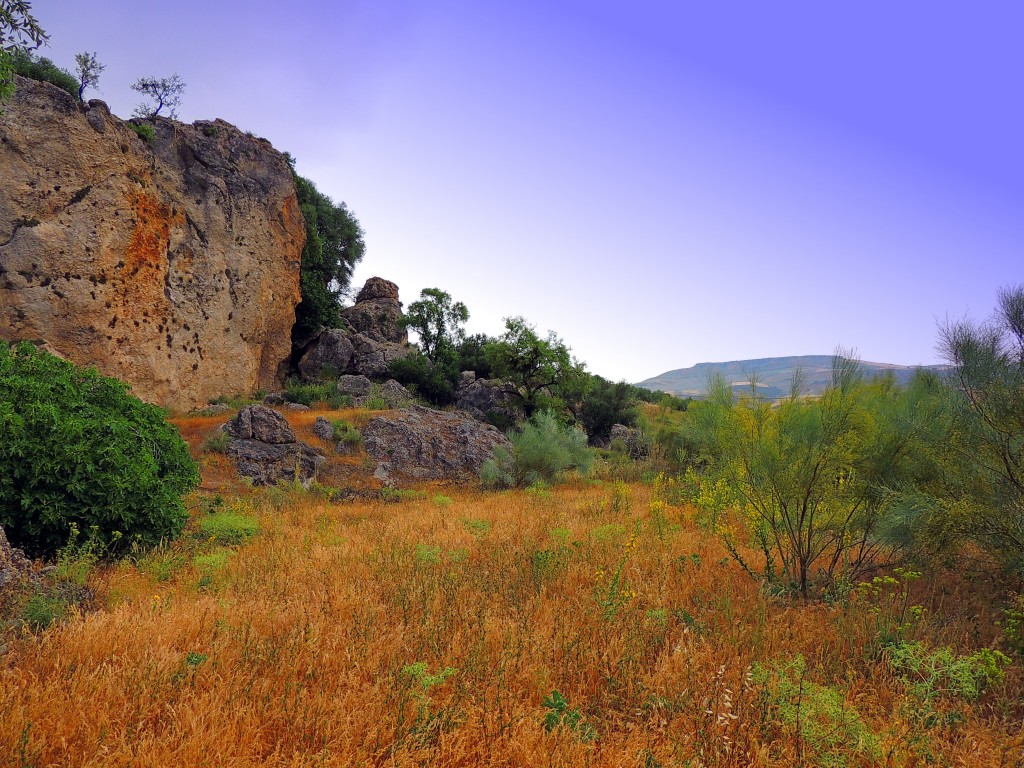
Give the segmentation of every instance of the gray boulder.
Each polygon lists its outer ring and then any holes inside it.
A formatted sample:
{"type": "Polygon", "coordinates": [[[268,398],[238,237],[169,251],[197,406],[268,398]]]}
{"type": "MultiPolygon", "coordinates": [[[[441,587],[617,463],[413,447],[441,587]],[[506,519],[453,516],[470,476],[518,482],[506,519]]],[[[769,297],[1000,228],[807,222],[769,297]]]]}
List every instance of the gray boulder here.
{"type": "Polygon", "coordinates": [[[456,390],[456,407],[471,414],[480,421],[487,421],[489,417],[496,417],[505,421],[514,422],[518,419],[518,408],[515,397],[510,391],[507,383],[497,379],[477,379],[473,371],[465,371],[456,390]]]}
{"type": "Polygon", "coordinates": [[[224,427],[231,437],[226,453],[235,461],[239,474],[250,479],[257,485],[271,485],[283,481],[287,482],[298,480],[304,484],[311,482],[326,459],[308,444],[297,440],[293,431],[282,414],[266,406],[254,405],[243,409],[224,427]]]}
{"type": "Polygon", "coordinates": [[[32,580],[34,576],[30,562],[19,549],[14,548],[10,545],[3,527],[0,525],[0,594],[8,587],[14,587],[27,581],[32,580]]]}
{"type": "Polygon", "coordinates": [[[282,414],[271,408],[259,405],[254,405],[242,409],[233,420],[229,422],[226,429],[230,436],[237,439],[253,439],[264,443],[277,444],[296,443],[296,438],[294,432],[282,414]]]}
{"type": "Polygon", "coordinates": [[[495,428],[460,413],[435,411],[415,404],[394,414],[373,418],[362,430],[364,450],[379,463],[375,476],[391,480],[401,477],[413,480],[446,480],[463,482],[477,479],[484,463],[492,457],[497,446],[512,449],[509,439],[495,428]]]}
{"type": "Polygon", "coordinates": [[[639,429],[633,428],[620,424],[614,424],[611,428],[609,437],[610,445],[614,448],[619,447],[629,454],[631,458],[637,459],[646,457],[649,452],[649,447],[639,429]]]}
{"type": "Polygon", "coordinates": [[[349,332],[341,329],[326,329],[319,336],[307,349],[299,361],[298,366],[301,377],[307,381],[321,378],[325,373],[331,371],[336,375],[347,371],[355,353],[355,349],[349,338],[349,332]]]}
{"type": "Polygon", "coordinates": [[[411,401],[412,397],[411,393],[397,381],[390,379],[381,386],[381,394],[388,408],[394,409],[402,407],[406,405],[411,401]]]}
{"type": "Polygon", "coordinates": [[[348,395],[354,398],[366,396],[369,392],[372,385],[370,379],[363,375],[351,375],[347,374],[339,377],[337,381],[337,388],[338,392],[344,395],[348,395]]]}
{"type": "Polygon", "coordinates": [[[313,427],[313,431],[316,436],[325,441],[332,441],[334,436],[334,428],[329,420],[322,416],[318,416],[315,421],[313,427]]]}

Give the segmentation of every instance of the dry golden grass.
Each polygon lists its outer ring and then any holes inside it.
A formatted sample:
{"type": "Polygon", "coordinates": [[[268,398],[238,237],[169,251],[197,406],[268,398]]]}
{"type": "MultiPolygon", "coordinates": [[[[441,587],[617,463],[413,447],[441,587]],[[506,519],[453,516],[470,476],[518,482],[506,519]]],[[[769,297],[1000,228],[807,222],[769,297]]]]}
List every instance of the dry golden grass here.
{"type": "MultiPolygon", "coordinates": [[[[927,729],[917,721],[906,688],[871,651],[890,597],[838,607],[771,598],[736,567],[719,544],[677,510],[651,511],[648,486],[582,482],[547,491],[488,494],[437,488],[396,503],[373,501],[333,504],[303,491],[274,489],[227,497],[228,505],[258,518],[261,532],[230,549],[190,532],[160,556],[175,567],[155,570],[153,558],[97,569],[91,582],[104,606],[12,641],[0,664],[0,754],[13,766],[284,766],[402,765],[787,766],[815,760],[814,751],[777,718],[747,674],[754,664],[804,656],[808,682],[835,687],[881,742],[876,760],[845,751],[848,765],[1014,765],[1022,760],[1018,670],[974,704],[943,699],[937,708],[962,713],[962,723],[927,729]],[[546,729],[544,699],[557,689],[568,703],[561,727],[546,729]],[[193,565],[194,555],[228,552],[220,569],[193,565]]],[[[995,640],[990,590],[951,578],[915,585],[914,601],[938,610],[914,631],[933,642],[975,649],[995,640]]],[[[182,429],[193,445],[209,426],[193,418],[182,429]]],[[[292,420],[301,431],[316,413],[292,420]]]]}

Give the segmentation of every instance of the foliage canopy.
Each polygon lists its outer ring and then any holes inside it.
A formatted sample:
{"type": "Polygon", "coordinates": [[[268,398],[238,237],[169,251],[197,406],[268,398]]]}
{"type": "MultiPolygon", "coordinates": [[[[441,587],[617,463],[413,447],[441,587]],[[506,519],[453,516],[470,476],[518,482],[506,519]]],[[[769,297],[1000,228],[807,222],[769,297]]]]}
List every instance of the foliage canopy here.
{"type": "Polygon", "coordinates": [[[340,301],[349,286],[354,267],[362,259],[365,252],[364,233],[357,219],[344,202],[336,204],[327,196],[317,190],[313,181],[294,174],[299,206],[305,220],[307,239],[302,253],[300,278],[301,300],[296,309],[296,321],[292,335],[294,344],[302,344],[313,338],[324,328],[335,328],[343,326],[340,301]]]}

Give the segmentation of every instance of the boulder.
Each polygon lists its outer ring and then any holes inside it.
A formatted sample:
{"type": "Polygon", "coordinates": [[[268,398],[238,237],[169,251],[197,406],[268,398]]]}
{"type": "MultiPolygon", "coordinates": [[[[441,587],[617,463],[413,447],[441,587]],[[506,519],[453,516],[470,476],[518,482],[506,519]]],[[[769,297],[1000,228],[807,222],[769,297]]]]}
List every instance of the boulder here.
{"type": "Polygon", "coordinates": [[[316,436],[325,441],[333,441],[334,437],[334,428],[329,420],[322,416],[317,416],[313,426],[313,431],[316,436]]]}
{"type": "Polygon", "coordinates": [[[639,429],[633,428],[620,424],[614,424],[611,428],[609,438],[610,445],[614,448],[619,447],[629,454],[631,458],[637,459],[646,457],[649,452],[649,448],[639,429]]]}
{"type": "Polygon", "coordinates": [[[255,405],[241,409],[233,421],[228,422],[227,431],[233,438],[244,439],[253,439],[261,442],[275,444],[296,443],[296,438],[294,433],[284,416],[274,409],[265,406],[255,405]]]}
{"type": "Polygon", "coordinates": [[[457,412],[443,412],[413,405],[396,413],[371,419],[362,431],[364,449],[378,464],[375,476],[388,478],[403,477],[412,480],[446,480],[463,482],[477,479],[484,463],[491,458],[498,446],[511,450],[511,441],[494,427],[457,412]]]}
{"type": "Polygon", "coordinates": [[[495,418],[502,422],[513,423],[518,419],[518,408],[516,399],[505,382],[497,379],[477,379],[472,371],[462,372],[462,377],[456,390],[456,407],[471,414],[479,420],[484,421],[495,418]]]}
{"type": "Polygon", "coordinates": [[[235,461],[239,474],[250,479],[258,486],[298,480],[306,484],[314,478],[326,459],[307,443],[297,441],[294,432],[281,413],[265,406],[255,405],[241,410],[236,417],[224,426],[231,438],[226,453],[235,461]]]}
{"type": "Polygon", "coordinates": [[[399,408],[408,404],[412,397],[411,393],[402,385],[393,379],[390,379],[381,386],[381,395],[389,409],[399,408]]]}
{"type": "Polygon", "coordinates": [[[342,329],[327,329],[322,332],[301,357],[298,364],[299,373],[306,381],[320,379],[329,372],[336,376],[347,371],[355,353],[355,349],[349,338],[349,332],[342,329]]]}
{"type": "Polygon", "coordinates": [[[362,375],[347,375],[339,376],[337,383],[337,391],[343,395],[348,395],[354,398],[366,396],[369,392],[372,385],[370,379],[362,375]]]}

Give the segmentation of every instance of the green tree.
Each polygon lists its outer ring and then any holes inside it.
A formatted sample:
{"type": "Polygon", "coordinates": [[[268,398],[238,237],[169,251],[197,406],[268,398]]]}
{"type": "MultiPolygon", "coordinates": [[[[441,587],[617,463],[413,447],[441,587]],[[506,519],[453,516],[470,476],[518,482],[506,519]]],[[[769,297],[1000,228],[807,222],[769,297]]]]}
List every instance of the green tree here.
{"type": "Polygon", "coordinates": [[[1010,569],[1024,574],[1024,285],[999,291],[997,313],[987,322],[978,324],[965,320],[946,324],[940,331],[940,346],[953,368],[949,405],[952,429],[945,444],[944,458],[947,470],[939,493],[938,524],[946,539],[972,538],[1010,569]]]}
{"type": "Polygon", "coordinates": [[[512,317],[505,320],[505,333],[487,346],[487,356],[494,374],[509,383],[527,418],[532,417],[542,406],[551,404],[550,399],[564,378],[579,369],[579,365],[571,359],[570,350],[553,331],[543,338],[521,317],[512,317]]]}
{"type": "Polygon", "coordinates": [[[79,84],[78,97],[80,101],[84,101],[84,94],[87,88],[97,88],[100,76],[105,69],[105,65],[100,63],[95,52],[83,52],[75,55],[76,69],[79,84]]]}
{"type": "Polygon", "coordinates": [[[144,119],[151,119],[156,118],[165,107],[171,120],[177,118],[177,110],[180,105],[186,84],[177,73],[168,78],[143,77],[137,80],[131,85],[131,89],[143,95],[146,99],[137,105],[133,113],[133,117],[144,119]]]}
{"type": "Polygon", "coordinates": [[[737,399],[720,378],[712,387],[707,400],[692,405],[688,412],[690,445],[700,447],[702,471],[689,473],[698,503],[717,517],[716,527],[733,555],[749,573],[793,585],[806,597],[815,578],[829,584],[840,578],[854,580],[892,551],[895,541],[883,535],[889,529],[902,497],[899,492],[931,472],[920,446],[933,442],[931,416],[935,382],[923,376],[904,391],[888,380],[864,383],[857,362],[839,354],[834,361],[833,382],[818,399],[806,399],[795,393],[776,405],[752,396],[737,399]],[[748,544],[761,554],[765,566],[756,570],[741,549],[748,544]]]}
{"type": "Polygon", "coordinates": [[[0,342],[0,521],[12,543],[34,556],[53,556],[69,539],[75,529],[113,551],[135,543],[145,546],[179,535],[187,519],[181,496],[199,484],[198,470],[177,430],[166,422],[160,409],[132,397],[124,383],[98,375],[95,369],[80,369],[25,342],[12,349],[0,342]]]}
{"type": "Polygon", "coordinates": [[[0,0],[0,100],[8,99],[14,92],[14,57],[20,53],[26,53],[39,47],[47,41],[48,36],[41,28],[31,12],[31,4],[25,0],[0,0]]]}
{"type": "Polygon", "coordinates": [[[578,418],[592,443],[603,442],[609,438],[612,426],[618,424],[632,427],[637,423],[638,409],[635,387],[624,381],[614,383],[592,374],[590,386],[580,405],[578,418]]]}
{"type": "MultiPolygon", "coordinates": [[[[301,300],[296,309],[296,321],[292,335],[294,344],[300,346],[314,337],[325,328],[342,327],[341,300],[348,288],[355,265],[361,260],[365,252],[364,233],[358,221],[343,202],[336,204],[327,196],[318,191],[313,182],[296,174],[293,170],[300,209],[305,220],[307,237],[301,258],[300,284],[301,300]]],[[[290,165],[295,162],[289,157],[290,165]]]]}
{"type": "Polygon", "coordinates": [[[429,359],[434,360],[439,349],[443,347],[456,348],[465,338],[464,324],[469,318],[469,311],[463,302],[454,302],[448,293],[437,288],[421,289],[420,298],[409,305],[401,322],[405,327],[414,331],[418,338],[421,349],[429,359]]]}

